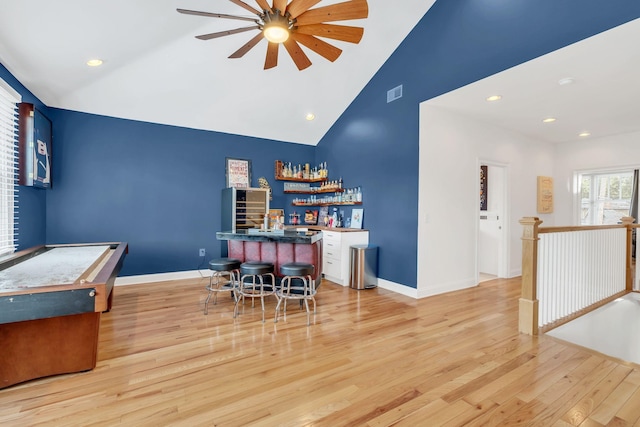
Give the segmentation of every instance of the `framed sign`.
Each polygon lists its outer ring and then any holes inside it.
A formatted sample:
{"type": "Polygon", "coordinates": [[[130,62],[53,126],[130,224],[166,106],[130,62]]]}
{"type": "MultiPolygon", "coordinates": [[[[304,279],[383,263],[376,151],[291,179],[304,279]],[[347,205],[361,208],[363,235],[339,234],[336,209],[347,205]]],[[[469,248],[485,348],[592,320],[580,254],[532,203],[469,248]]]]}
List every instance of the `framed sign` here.
{"type": "Polygon", "coordinates": [[[363,211],[362,207],[357,209],[352,209],[351,222],[351,228],[360,229],[362,228],[363,215],[363,211]]]}
{"type": "Polygon", "coordinates": [[[247,188],[251,186],[251,161],[242,159],[226,158],[226,184],[227,188],[231,187],[240,188],[247,188]]]}
{"type": "Polygon", "coordinates": [[[537,176],[537,213],[553,213],[553,178],[545,176],[537,176]]]}

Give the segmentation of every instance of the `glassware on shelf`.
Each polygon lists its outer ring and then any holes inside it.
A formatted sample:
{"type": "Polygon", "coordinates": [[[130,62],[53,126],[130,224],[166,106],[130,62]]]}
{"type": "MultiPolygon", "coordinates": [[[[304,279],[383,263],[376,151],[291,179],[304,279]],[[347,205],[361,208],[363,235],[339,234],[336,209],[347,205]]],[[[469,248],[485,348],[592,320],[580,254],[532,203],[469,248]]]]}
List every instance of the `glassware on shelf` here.
{"type": "Polygon", "coordinates": [[[289,214],[290,218],[290,224],[293,225],[299,225],[300,215],[296,212],[294,212],[289,214]]]}

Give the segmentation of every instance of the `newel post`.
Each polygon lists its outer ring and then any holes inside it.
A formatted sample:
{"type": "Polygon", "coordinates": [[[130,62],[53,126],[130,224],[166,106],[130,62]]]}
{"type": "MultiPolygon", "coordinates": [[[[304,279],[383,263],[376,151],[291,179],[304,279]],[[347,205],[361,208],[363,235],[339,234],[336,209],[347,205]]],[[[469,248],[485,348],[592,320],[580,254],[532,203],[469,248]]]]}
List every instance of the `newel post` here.
{"type": "Polygon", "coordinates": [[[632,237],[633,229],[632,225],[635,220],[636,219],[632,217],[628,216],[626,217],[622,217],[621,220],[622,224],[626,227],[626,273],[625,279],[626,289],[627,292],[633,292],[633,281],[632,250],[632,237]]]}
{"type": "Polygon", "coordinates": [[[519,301],[519,332],[531,335],[538,335],[538,318],[537,279],[538,231],[538,227],[543,221],[536,217],[524,217],[519,222],[523,225],[522,244],[522,292],[519,301]]]}

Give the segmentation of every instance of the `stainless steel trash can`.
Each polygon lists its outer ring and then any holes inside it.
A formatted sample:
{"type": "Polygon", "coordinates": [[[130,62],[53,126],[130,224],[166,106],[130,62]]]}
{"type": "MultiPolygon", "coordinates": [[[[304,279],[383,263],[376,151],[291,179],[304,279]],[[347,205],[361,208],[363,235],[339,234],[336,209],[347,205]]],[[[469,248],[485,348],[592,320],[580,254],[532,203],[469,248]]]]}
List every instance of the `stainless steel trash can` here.
{"type": "Polygon", "coordinates": [[[350,248],[350,287],[354,289],[365,289],[377,287],[377,265],[378,247],[371,245],[352,245],[350,248]]]}

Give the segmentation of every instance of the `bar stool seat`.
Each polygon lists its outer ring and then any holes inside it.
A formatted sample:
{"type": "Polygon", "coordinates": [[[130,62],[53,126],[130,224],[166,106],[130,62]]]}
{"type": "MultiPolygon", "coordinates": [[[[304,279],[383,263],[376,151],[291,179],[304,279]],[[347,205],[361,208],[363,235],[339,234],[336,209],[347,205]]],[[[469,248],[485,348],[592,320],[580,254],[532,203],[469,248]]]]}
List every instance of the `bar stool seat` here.
{"type": "Polygon", "coordinates": [[[215,294],[214,305],[217,304],[217,296],[219,292],[226,291],[231,291],[235,302],[236,298],[234,291],[240,279],[240,271],[241,261],[233,258],[221,258],[217,259],[209,260],[209,268],[212,272],[210,277],[209,284],[206,288],[209,292],[205,302],[204,315],[208,314],[208,304],[212,294],[215,294]]]}
{"type": "Polygon", "coordinates": [[[262,322],[264,323],[265,319],[264,298],[270,295],[275,295],[276,283],[274,273],[274,264],[270,262],[256,261],[251,261],[240,264],[240,271],[241,276],[236,290],[238,295],[235,303],[234,312],[234,318],[237,317],[239,300],[246,298],[251,298],[253,308],[255,298],[260,298],[262,310],[262,322]],[[265,283],[265,277],[271,277],[271,283],[265,283]]]}
{"type": "Polygon", "coordinates": [[[280,286],[276,291],[276,295],[278,298],[278,303],[276,307],[275,318],[274,322],[278,322],[280,304],[284,301],[283,311],[286,317],[286,306],[288,300],[298,300],[302,303],[304,301],[307,314],[307,325],[310,325],[310,314],[308,300],[313,301],[313,312],[316,313],[316,303],[315,298],[316,292],[315,281],[313,278],[315,272],[315,268],[312,264],[296,262],[282,264],[279,271],[283,276],[280,286]]]}

